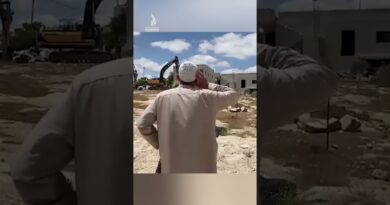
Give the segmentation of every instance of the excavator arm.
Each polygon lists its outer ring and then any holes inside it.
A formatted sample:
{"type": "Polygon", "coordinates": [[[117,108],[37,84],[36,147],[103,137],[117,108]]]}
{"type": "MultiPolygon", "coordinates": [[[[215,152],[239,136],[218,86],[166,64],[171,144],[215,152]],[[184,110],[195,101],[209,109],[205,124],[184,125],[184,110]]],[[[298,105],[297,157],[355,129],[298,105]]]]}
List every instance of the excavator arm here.
{"type": "Polygon", "coordinates": [[[83,24],[82,29],[82,38],[85,39],[92,39],[98,36],[97,30],[96,29],[95,16],[96,12],[102,1],[103,0],[87,0],[85,7],[84,14],[83,24]]]}
{"type": "Polygon", "coordinates": [[[164,78],[164,74],[167,69],[173,64],[175,64],[176,73],[178,71],[179,65],[179,61],[177,56],[175,56],[175,58],[167,63],[163,66],[160,72],[160,77],[159,79],[160,83],[164,83],[165,79],[164,78]]]}

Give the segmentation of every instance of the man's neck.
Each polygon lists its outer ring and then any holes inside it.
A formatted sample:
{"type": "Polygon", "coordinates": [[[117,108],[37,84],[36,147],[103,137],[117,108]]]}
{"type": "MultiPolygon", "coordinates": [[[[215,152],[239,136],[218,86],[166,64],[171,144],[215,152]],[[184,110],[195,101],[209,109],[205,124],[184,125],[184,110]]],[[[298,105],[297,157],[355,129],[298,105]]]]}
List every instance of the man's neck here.
{"type": "Polygon", "coordinates": [[[197,89],[197,87],[193,85],[189,84],[185,84],[181,83],[180,85],[179,83],[179,87],[191,89],[197,89]]]}

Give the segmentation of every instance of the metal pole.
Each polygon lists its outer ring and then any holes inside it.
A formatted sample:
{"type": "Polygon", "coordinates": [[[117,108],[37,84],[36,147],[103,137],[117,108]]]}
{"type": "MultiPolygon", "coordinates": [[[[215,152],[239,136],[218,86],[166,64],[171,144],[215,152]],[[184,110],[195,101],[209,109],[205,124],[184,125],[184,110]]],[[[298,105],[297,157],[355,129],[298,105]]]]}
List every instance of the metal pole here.
{"type": "Polygon", "coordinates": [[[329,133],[330,135],[329,131],[330,133],[329,127],[329,123],[330,107],[330,100],[328,100],[327,107],[327,123],[326,138],[326,150],[329,151],[330,138],[329,133]]]}
{"type": "Polygon", "coordinates": [[[361,0],[359,0],[359,11],[361,8],[361,2],[362,4],[361,0]]]}

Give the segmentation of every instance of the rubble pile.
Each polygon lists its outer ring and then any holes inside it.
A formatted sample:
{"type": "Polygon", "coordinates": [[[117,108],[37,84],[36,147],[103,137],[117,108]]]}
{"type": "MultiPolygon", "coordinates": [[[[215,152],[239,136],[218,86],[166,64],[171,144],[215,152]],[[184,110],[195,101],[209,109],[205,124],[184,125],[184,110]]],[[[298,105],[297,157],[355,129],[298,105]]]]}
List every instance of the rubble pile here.
{"type": "Polygon", "coordinates": [[[38,50],[33,48],[29,49],[28,49],[15,52],[13,56],[12,60],[17,63],[28,63],[41,62],[45,62],[49,60],[49,56],[52,51],[53,50],[47,49],[42,49],[38,50]]]}
{"type": "Polygon", "coordinates": [[[229,106],[228,109],[228,111],[233,112],[248,112],[249,110],[249,106],[247,106],[242,104],[238,104],[234,106],[229,106]]]}
{"type": "Polygon", "coordinates": [[[348,110],[344,107],[332,106],[329,111],[329,122],[327,122],[327,111],[326,109],[309,113],[304,114],[298,117],[295,121],[295,123],[299,129],[309,133],[323,133],[327,131],[328,128],[330,132],[342,131],[347,132],[359,132],[363,121],[368,121],[370,118],[368,114],[355,110],[348,110]]]}

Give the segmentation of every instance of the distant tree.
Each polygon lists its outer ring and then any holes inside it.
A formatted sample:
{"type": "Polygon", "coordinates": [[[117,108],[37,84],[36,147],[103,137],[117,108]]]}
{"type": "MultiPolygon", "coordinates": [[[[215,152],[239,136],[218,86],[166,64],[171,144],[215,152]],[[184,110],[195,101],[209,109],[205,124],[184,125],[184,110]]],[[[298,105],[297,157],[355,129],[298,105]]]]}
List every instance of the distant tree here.
{"type": "Polygon", "coordinates": [[[142,77],[137,80],[137,84],[135,85],[140,86],[141,86],[146,84],[148,79],[146,77],[142,77]]]}
{"type": "Polygon", "coordinates": [[[33,23],[26,23],[22,24],[22,28],[16,28],[15,31],[15,35],[13,39],[12,40],[14,49],[17,50],[27,49],[36,45],[36,41],[37,35],[42,27],[44,25],[40,22],[35,22],[33,23]]]}
{"type": "Polygon", "coordinates": [[[126,37],[127,31],[126,26],[126,14],[125,10],[122,10],[119,14],[119,15],[112,17],[110,22],[108,26],[109,30],[109,31],[104,34],[103,37],[104,44],[105,44],[107,48],[111,49],[115,49],[115,53],[119,56],[121,55],[122,49],[126,42],[126,37]]]}
{"type": "Polygon", "coordinates": [[[170,87],[172,87],[174,82],[174,76],[173,72],[171,72],[168,77],[167,81],[167,85],[170,87]]]}

